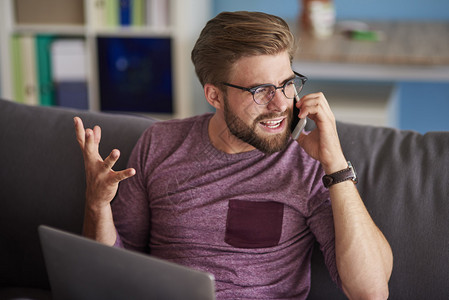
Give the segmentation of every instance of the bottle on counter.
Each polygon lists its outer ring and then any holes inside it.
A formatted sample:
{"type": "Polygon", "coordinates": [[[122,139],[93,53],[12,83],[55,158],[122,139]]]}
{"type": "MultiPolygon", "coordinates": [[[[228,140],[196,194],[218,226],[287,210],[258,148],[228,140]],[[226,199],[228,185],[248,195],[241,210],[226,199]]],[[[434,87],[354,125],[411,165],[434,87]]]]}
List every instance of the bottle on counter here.
{"type": "Polygon", "coordinates": [[[335,8],[333,0],[302,0],[302,6],[301,23],[303,28],[313,36],[317,38],[326,38],[332,35],[334,31],[336,16],[335,8]]]}

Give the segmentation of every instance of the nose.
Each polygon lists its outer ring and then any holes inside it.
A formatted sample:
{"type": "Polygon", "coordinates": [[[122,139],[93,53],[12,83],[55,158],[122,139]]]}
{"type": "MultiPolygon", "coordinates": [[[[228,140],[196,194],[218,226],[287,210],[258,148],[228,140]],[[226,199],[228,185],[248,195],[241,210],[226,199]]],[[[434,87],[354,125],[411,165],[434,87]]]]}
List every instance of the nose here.
{"type": "Polygon", "coordinates": [[[267,109],[271,111],[282,112],[283,112],[287,109],[289,104],[291,100],[286,97],[283,92],[282,89],[276,89],[273,99],[267,104],[267,109]]]}

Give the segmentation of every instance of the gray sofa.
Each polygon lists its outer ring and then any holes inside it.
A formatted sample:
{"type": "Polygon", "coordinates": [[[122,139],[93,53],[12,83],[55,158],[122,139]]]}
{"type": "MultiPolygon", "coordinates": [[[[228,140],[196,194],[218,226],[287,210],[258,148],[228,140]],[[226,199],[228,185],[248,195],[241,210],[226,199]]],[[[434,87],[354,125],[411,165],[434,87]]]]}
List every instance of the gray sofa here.
{"type": "MultiPolygon", "coordinates": [[[[85,182],[82,156],[75,139],[72,117],[76,115],[81,116],[87,126],[99,125],[104,129],[100,152],[104,157],[114,148],[119,148],[123,154],[115,168],[123,169],[134,144],[144,129],[151,125],[155,120],[136,116],[96,113],[56,108],[25,106],[0,99],[0,299],[50,299],[49,285],[37,233],[37,225],[45,224],[79,234],[82,227],[85,182]]],[[[339,133],[346,156],[352,161],[359,175],[358,188],[370,213],[391,244],[394,255],[394,268],[390,284],[390,299],[449,299],[449,132],[429,133],[425,135],[407,131],[339,123],[339,133]]],[[[310,299],[344,299],[343,294],[331,282],[319,251],[314,251],[310,299]]]]}

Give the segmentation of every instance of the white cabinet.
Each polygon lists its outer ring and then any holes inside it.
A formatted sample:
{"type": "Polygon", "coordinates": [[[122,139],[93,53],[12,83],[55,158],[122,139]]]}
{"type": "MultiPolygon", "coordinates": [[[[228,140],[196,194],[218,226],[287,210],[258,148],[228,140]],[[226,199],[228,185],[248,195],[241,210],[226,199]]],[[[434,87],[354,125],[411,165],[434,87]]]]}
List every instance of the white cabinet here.
{"type": "MultiPolygon", "coordinates": [[[[84,46],[85,78],[87,88],[88,108],[92,110],[102,110],[102,101],[106,101],[101,93],[102,79],[112,75],[100,67],[100,56],[115,47],[110,41],[114,40],[164,39],[169,41],[169,60],[171,80],[172,109],[170,113],[144,112],[162,118],[185,117],[201,113],[203,100],[201,87],[196,77],[190,58],[190,53],[201,30],[210,17],[210,0],[83,0],[1,0],[0,5],[0,64],[1,98],[16,100],[17,89],[16,80],[18,71],[28,74],[33,69],[25,66],[18,70],[17,63],[18,58],[21,65],[29,64],[16,51],[13,36],[22,37],[53,36],[60,39],[81,40],[84,46]],[[99,54],[99,40],[104,44],[99,54]],[[131,5],[127,10],[119,5],[131,5]]],[[[154,86],[145,91],[149,94],[156,93],[157,89],[154,86]]],[[[164,58],[152,57],[148,58],[156,63],[164,58]]],[[[75,65],[66,64],[65,70],[75,69],[75,65]]],[[[28,87],[25,92],[33,93],[33,88],[28,87]]],[[[39,94],[39,86],[35,86],[34,92],[39,94]]],[[[35,62],[36,72],[39,72],[38,62],[35,62]]],[[[68,59],[69,63],[74,63],[76,59],[68,59]]],[[[156,78],[160,74],[151,74],[156,78]]],[[[35,104],[41,104],[38,99],[35,104]]],[[[204,104],[205,111],[208,105],[204,104]]],[[[126,61],[121,66],[126,66],[126,61]]]]}

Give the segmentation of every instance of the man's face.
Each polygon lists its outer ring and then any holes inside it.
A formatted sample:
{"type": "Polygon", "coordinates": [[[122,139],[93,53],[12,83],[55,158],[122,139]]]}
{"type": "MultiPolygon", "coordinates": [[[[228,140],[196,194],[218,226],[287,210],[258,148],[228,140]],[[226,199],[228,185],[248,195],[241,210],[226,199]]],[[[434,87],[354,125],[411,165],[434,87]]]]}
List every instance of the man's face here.
{"type": "MultiPolygon", "coordinates": [[[[284,149],[289,141],[290,133],[289,129],[292,117],[292,110],[293,100],[285,97],[281,89],[277,90],[273,99],[267,105],[259,105],[254,102],[252,94],[249,92],[233,88],[227,88],[227,92],[224,96],[224,117],[228,128],[231,133],[242,141],[258,149],[263,152],[270,154],[284,149]]],[[[280,86],[293,77],[294,73],[291,69],[289,58],[287,52],[283,52],[277,55],[265,55],[242,58],[237,62],[232,70],[229,83],[249,88],[259,85],[268,83],[280,86]]]]}
{"type": "Polygon", "coordinates": [[[231,133],[244,142],[265,153],[270,154],[283,150],[286,146],[289,140],[290,135],[290,131],[285,129],[290,128],[291,116],[291,109],[289,108],[283,113],[279,114],[275,113],[271,113],[261,114],[254,119],[249,124],[230,109],[227,97],[223,100],[225,101],[224,114],[226,123],[231,133]],[[257,129],[262,121],[263,126],[275,129],[278,133],[272,133],[266,134],[257,132],[261,130],[257,129]],[[289,124],[285,127],[282,123],[289,124]],[[268,120],[276,120],[274,121],[266,121],[268,120]],[[283,130],[276,130],[279,128],[283,130]]]}

